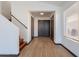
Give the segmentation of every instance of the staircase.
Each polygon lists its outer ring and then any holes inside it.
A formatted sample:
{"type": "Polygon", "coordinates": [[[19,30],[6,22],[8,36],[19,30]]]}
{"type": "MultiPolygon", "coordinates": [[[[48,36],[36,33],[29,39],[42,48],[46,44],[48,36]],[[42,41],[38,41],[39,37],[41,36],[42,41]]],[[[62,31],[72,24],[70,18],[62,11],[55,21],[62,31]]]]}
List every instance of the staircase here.
{"type": "Polygon", "coordinates": [[[19,48],[20,52],[26,45],[26,41],[25,43],[24,39],[19,39],[19,48]]]}
{"type": "Polygon", "coordinates": [[[24,34],[24,31],[21,30],[23,29],[27,30],[27,28],[20,20],[19,22],[19,18],[18,20],[14,15],[11,14],[12,19],[13,17],[12,23],[14,23],[20,30],[19,43],[19,49],[20,51],[27,45],[26,42],[25,42],[22,34],[24,34]]]}
{"type": "MultiPolygon", "coordinates": [[[[22,28],[21,28],[14,23],[9,21],[7,18],[2,15],[0,15],[0,55],[18,55],[22,49],[26,46],[26,41],[25,43],[23,36],[22,38],[20,31],[22,30],[20,29],[24,29],[22,28]]],[[[21,26],[25,28],[26,31],[27,29],[27,27],[13,16],[11,17],[15,18],[16,21],[20,24],[21,24],[21,26]]],[[[23,33],[24,32],[22,32],[22,33],[23,33]]]]}

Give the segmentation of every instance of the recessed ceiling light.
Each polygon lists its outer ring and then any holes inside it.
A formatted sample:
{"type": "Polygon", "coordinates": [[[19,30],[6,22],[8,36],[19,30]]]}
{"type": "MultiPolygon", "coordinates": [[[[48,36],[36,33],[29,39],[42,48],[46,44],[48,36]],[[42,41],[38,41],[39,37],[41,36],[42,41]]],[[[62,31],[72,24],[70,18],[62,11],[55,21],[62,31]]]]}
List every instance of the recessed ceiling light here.
{"type": "Polygon", "coordinates": [[[44,15],[44,13],[40,13],[40,15],[44,15]]]}

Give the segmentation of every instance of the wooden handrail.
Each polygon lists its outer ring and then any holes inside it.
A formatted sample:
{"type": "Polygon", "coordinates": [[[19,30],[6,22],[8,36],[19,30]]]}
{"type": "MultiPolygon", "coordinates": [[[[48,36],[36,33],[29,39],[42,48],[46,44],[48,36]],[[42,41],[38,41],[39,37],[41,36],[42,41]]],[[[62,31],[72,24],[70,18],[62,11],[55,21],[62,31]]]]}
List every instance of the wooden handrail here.
{"type": "Polygon", "coordinates": [[[16,19],[14,20],[16,20],[27,29],[28,29],[22,22],[18,20],[15,16],[11,14],[12,17],[16,19]]]}

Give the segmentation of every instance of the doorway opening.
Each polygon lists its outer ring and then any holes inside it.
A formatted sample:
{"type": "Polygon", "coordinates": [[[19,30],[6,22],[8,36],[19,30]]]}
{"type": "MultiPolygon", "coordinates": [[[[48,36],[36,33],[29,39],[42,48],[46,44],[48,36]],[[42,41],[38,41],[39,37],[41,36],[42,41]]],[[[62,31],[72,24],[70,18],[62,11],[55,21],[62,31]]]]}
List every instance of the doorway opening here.
{"type": "Polygon", "coordinates": [[[54,39],[54,10],[53,12],[51,11],[33,11],[35,12],[31,12],[32,17],[31,20],[31,35],[32,39],[36,37],[50,37],[53,41],[54,39]]]}

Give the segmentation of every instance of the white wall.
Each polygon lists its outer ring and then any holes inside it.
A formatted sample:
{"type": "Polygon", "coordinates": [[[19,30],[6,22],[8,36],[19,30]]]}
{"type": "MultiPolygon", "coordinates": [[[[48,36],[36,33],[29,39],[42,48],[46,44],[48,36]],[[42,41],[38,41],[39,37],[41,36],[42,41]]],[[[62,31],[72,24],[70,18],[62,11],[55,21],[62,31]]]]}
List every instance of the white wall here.
{"type": "Polygon", "coordinates": [[[61,27],[61,21],[62,21],[62,11],[60,7],[54,5],[51,5],[51,4],[45,4],[45,3],[41,3],[41,2],[11,2],[11,7],[12,7],[12,10],[11,11],[12,11],[12,14],[16,17],[28,27],[28,30],[27,31],[28,31],[27,35],[24,35],[27,36],[27,38],[25,38],[26,41],[30,42],[31,39],[31,35],[30,35],[31,34],[31,26],[30,26],[31,25],[31,22],[30,21],[31,21],[31,17],[30,17],[30,14],[28,12],[30,12],[30,11],[55,11],[55,22],[57,22],[55,23],[55,40],[54,41],[55,41],[55,43],[61,43],[62,40],[62,31],[61,28],[63,28],[61,27]],[[28,35],[28,36],[27,35],[28,35]]]}
{"type": "MultiPolygon", "coordinates": [[[[62,42],[62,44],[72,52],[77,56],[79,56],[79,42],[69,38],[65,37],[64,38],[62,42]]],[[[77,2],[74,4],[69,8],[64,11],[64,17],[63,21],[65,22],[66,21],[66,17],[71,15],[75,13],[79,13],[79,2],[77,2]]],[[[64,22],[64,34],[65,32],[66,27],[65,29],[66,25],[64,22]]]]}
{"type": "Polygon", "coordinates": [[[77,41],[75,41],[69,38],[64,37],[63,44],[64,46],[77,56],[79,57],[79,42],[77,41]]]}
{"type": "Polygon", "coordinates": [[[38,37],[38,19],[36,18],[34,18],[34,37],[38,37]]]}
{"type": "Polygon", "coordinates": [[[17,27],[6,18],[4,16],[0,15],[0,55],[15,55],[19,54],[19,28],[17,27]]]}

